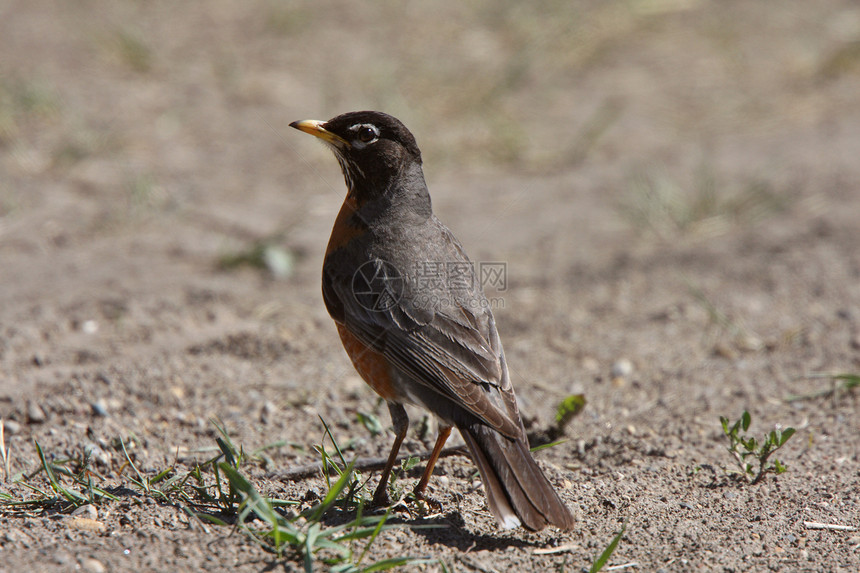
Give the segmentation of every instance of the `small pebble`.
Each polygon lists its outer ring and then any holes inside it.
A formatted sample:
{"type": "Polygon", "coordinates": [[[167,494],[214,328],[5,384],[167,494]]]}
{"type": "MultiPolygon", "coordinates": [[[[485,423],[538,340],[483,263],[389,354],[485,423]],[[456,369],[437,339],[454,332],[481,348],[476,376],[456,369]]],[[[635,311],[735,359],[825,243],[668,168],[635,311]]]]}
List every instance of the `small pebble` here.
{"type": "Polygon", "coordinates": [[[85,558],[81,563],[81,569],[89,573],[102,573],[106,571],[105,566],[99,561],[93,558],[85,558]]]}
{"type": "Polygon", "coordinates": [[[27,414],[29,423],[36,424],[43,423],[46,419],[45,413],[38,403],[34,401],[28,401],[27,410],[27,414]]]}
{"type": "Polygon", "coordinates": [[[81,330],[86,334],[94,334],[99,331],[99,327],[98,323],[94,320],[85,320],[81,326],[81,330]]]}
{"type": "Polygon", "coordinates": [[[79,507],[72,512],[71,515],[90,519],[95,521],[98,517],[98,513],[95,507],[91,504],[86,504],[79,507]]]}
{"type": "Polygon", "coordinates": [[[633,365],[631,361],[623,357],[612,364],[610,373],[613,378],[625,378],[631,375],[633,371],[633,365]]]}
{"type": "Polygon", "coordinates": [[[91,403],[92,412],[95,416],[104,417],[108,417],[108,412],[106,404],[102,400],[98,400],[91,403]]]}
{"type": "Polygon", "coordinates": [[[106,530],[105,524],[99,521],[84,517],[72,517],[69,521],[69,527],[80,530],[95,532],[102,532],[106,530]]]}
{"type": "Polygon", "coordinates": [[[276,405],[272,401],[267,400],[263,405],[261,411],[260,419],[263,424],[267,424],[271,422],[274,416],[278,410],[276,405]]]}
{"type": "Polygon", "coordinates": [[[764,347],[763,341],[755,335],[749,333],[745,333],[738,336],[735,341],[735,345],[739,350],[749,352],[756,352],[760,350],[764,347]]]}
{"type": "Polygon", "coordinates": [[[3,420],[4,433],[11,435],[13,435],[21,432],[21,424],[15,421],[11,420],[3,420]]]}
{"type": "Polygon", "coordinates": [[[294,257],[289,251],[280,247],[272,245],[268,245],[264,250],[263,257],[265,265],[272,275],[279,279],[287,278],[293,273],[294,265],[294,257]]]}
{"type": "Polygon", "coordinates": [[[736,351],[728,345],[721,342],[718,342],[714,347],[713,351],[714,355],[723,358],[730,360],[734,360],[737,359],[738,355],[736,351]]]}
{"type": "Polygon", "coordinates": [[[95,443],[90,443],[85,446],[85,451],[88,456],[97,463],[105,466],[109,466],[112,460],[109,453],[95,443]]]}

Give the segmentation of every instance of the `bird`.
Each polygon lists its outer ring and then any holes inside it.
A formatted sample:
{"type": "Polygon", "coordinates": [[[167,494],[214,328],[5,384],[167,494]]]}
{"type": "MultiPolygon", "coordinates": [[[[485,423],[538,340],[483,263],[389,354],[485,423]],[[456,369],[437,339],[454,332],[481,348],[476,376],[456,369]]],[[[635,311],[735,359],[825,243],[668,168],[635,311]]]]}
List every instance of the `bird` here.
{"type": "Polygon", "coordinates": [[[457,238],[434,214],[423,172],[421,152],[412,133],[395,117],[375,110],[344,113],[326,121],[300,119],[289,126],[321,139],[335,154],[348,190],[333,227],[325,252],[322,273],[322,298],[351,362],[362,378],[387,403],[396,436],[372,499],[374,506],[390,505],[387,483],[410,423],[404,405],[414,405],[431,412],[439,421],[438,436],[422,476],[414,488],[415,499],[423,499],[433,468],[453,428],[458,429],[480,474],[490,511],[502,528],[538,531],[550,525],[566,531],[574,528],[574,517],[531,454],[493,313],[471,262],[457,238]]]}

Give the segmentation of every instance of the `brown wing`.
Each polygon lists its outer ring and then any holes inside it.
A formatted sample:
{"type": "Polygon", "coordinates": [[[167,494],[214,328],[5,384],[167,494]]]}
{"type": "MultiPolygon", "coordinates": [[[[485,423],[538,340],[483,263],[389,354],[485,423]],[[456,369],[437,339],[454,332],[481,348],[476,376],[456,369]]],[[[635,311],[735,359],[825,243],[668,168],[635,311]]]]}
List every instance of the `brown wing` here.
{"type": "MultiPolygon", "coordinates": [[[[414,381],[447,398],[454,404],[463,408],[500,433],[513,438],[521,436],[521,427],[514,394],[509,381],[502,348],[494,320],[483,294],[478,287],[455,292],[446,289],[426,290],[416,294],[413,281],[406,277],[399,285],[384,273],[366,273],[369,283],[365,285],[333,280],[326,265],[323,270],[323,292],[327,308],[339,310],[334,318],[345,325],[348,330],[366,345],[381,353],[414,381]]],[[[378,270],[387,263],[380,260],[378,270]]]]}

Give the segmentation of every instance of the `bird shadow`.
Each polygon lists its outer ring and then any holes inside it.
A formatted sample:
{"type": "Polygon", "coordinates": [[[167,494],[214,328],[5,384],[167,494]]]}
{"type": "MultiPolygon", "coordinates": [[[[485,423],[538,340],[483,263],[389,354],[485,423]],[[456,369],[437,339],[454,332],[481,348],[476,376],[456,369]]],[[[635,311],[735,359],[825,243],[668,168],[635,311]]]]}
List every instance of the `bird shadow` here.
{"type": "MultiPolygon", "coordinates": [[[[447,546],[465,552],[476,550],[502,550],[512,547],[530,547],[536,544],[523,539],[504,535],[477,533],[469,530],[460,512],[453,510],[441,515],[399,521],[411,529],[413,533],[422,537],[430,544],[447,546]]],[[[388,521],[396,523],[397,519],[388,521]]]]}
{"type": "MultiPolygon", "coordinates": [[[[464,552],[484,550],[504,550],[511,547],[518,548],[543,547],[539,540],[522,539],[524,529],[519,529],[508,531],[500,530],[486,534],[470,530],[463,517],[460,509],[452,509],[443,513],[435,513],[431,515],[416,515],[402,503],[400,508],[404,513],[391,513],[385,521],[386,525],[400,525],[409,529],[415,534],[424,538],[429,544],[446,546],[464,552]]],[[[329,526],[341,525],[354,519],[355,513],[351,511],[337,511],[327,514],[321,521],[329,526]]],[[[384,510],[378,508],[367,513],[384,513],[384,510]]]]}

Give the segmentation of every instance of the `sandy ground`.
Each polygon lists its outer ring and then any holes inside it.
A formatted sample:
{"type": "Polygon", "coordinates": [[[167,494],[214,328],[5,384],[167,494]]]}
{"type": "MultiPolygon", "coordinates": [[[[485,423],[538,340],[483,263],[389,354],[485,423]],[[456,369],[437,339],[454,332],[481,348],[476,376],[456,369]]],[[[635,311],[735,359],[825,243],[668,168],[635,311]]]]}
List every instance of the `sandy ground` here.
{"type": "MultiPolygon", "coordinates": [[[[151,477],[174,464],[178,476],[214,455],[216,417],[247,451],[282,442],[242,468],[257,489],[270,497],[308,501],[326,485],[319,476],[291,482],[278,473],[316,461],[325,418],[350,457],[384,455],[392,433],[373,437],[357,419],[357,412],[387,414],[350,367],[318,293],[322,251],[343,194],[342,178],[328,150],[286,126],[295,119],[328,117],[353,109],[379,109],[400,117],[419,138],[436,212],[459,236],[474,260],[506,263],[507,290],[489,291],[523,410],[537,427],[548,425],[561,398],[582,392],[589,404],[568,428],[568,442],[536,454],[582,524],[570,533],[499,531],[472,485],[474,467],[462,456],[443,459],[430,490],[443,509],[427,519],[397,514],[404,527],[382,533],[364,563],[405,554],[437,561],[411,567],[431,571],[579,570],[588,565],[626,521],[627,530],[609,564],[639,571],[857,571],[860,566],[860,531],[809,528],[807,521],[860,528],[860,422],[857,390],[787,403],[786,396],[831,388],[811,372],[860,372],[860,11],[855,2],[656,0],[522,4],[275,2],[6,1],[0,3],[0,403],[9,462],[0,491],[9,501],[39,497],[12,477],[47,491],[34,441],[56,462],[94,450],[98,483],[117,494],[85,513],[99,525],[81,527],[63,504],[0,507],[0,569],[61,571],[294,570],[302,565],[292,553],[279,558],[230,527],[207,525],[134,487],[117,439],[125,439],[142,474],[151,477]],[[789,470],[752,486],[738,478],[718,417],[738,418],[745,409],[752,414],[751,436],[789,425],[798,431],[778,454],[789,470]],[[252,266],[221,269],[218,261],[250,251],[259,242],[289,257],[283,278],[252,266]]],[[[433,438],[412,432],[405,448],[423,452],[433,438]]]]}

